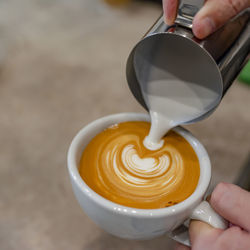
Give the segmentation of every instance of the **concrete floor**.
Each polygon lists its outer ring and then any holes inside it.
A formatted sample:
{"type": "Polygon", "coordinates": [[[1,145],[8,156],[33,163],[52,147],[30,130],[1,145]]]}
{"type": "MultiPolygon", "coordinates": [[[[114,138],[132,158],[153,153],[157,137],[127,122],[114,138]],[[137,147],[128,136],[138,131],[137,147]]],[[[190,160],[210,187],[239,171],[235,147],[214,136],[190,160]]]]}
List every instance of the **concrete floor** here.
{"type": "MultiPolygon", "coordinates": [[[[125,64],[129,51],[161,12],[157,6],[146,3],[136,4],[121,10],[109,8],[97,0],[35,0],[11,1],[3,0],[0,4],[0,137],[1,144],[0,163],[0,249],[7,250],[117,250],[172,249],[173,242],[165,236],[147,242],[122,240],[109,235],[100,229],[83,213],[73,195],[66,168],[66,153],[71,140],[78,130],[91,121],[107,114],[129,111],[143,111],[132,96],[126,84],[125,75],[125,64]]],[[[207,120],[187,127],[203,142],[211,157],[213,168],[212,186],[221,181],[233,182],[248,154],[250,137],[249,126],[250,89],[240,83],[235,83],[215,113],[207,120]]]]}

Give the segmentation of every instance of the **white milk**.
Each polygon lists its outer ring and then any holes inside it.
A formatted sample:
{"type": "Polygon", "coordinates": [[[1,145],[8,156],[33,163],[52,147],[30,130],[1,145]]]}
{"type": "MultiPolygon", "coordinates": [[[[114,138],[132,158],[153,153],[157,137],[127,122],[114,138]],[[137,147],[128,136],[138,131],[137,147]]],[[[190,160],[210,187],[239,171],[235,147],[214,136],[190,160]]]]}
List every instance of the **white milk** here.
{"type": "Polygon", "coordinates": [[[207,113],[215,108],[220,103],[222,92],[222,81],[213,60],[209,59],[206,53],[198,46],[194,46],[194,43],[186,39],[184,43],[180,36],[177,40],[175,36],[160,36],[153,39],[147,39],[136,48],[133,60],[136,78],[140,86],[146,104],[150,112],[151,120],[151,129],[149,135],[144,139],[144,144],[148,149],[155,150],[159,149],[163,143],[161,140],[166,133],[173,127],[189,122],[207,113]]]}
{"type": "Polygon", "coordinates": [[[144,139],[144,146],[151,150],[157,150],[163,146],[163,140],[161,140],[166,133],[172,128],[176,126],[192,120],[199,116],[207,110],[213,99],[214,101],[219,94],[210,89],[195,83],[185,82],[172,76],[170,80],[155,80],[144,83],[140,83],[144,99],[150,112],[151,120],[151,127],[149,135],[144,139]]]}

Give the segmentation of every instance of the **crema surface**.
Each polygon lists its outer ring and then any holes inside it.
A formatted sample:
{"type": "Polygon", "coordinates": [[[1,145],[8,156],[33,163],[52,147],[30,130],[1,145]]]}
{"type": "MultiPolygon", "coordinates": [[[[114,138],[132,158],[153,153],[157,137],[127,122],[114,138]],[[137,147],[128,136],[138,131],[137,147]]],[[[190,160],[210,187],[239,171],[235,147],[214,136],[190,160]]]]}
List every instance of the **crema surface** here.
{"type": "Polygon", "coordinates": [[[148,135],[150,128],[150,123],[146,122],[124,122],[113,126],[106,129],[93,138],[84,150],[80,163],[79,170],[81,176],[87,185],[97,193],[107,199],[119,204],[130,207],[147,209],[151,209],[167,207],[178,203],[184,200],[193,193],[198,183],[200,173],[199,166],[199,162],[195,152],[188,142],[181,136],[172,130],[163,138],[164,144],[159,150],[153,151],[146,149],[143,143],[144,138],[148,135]]]}

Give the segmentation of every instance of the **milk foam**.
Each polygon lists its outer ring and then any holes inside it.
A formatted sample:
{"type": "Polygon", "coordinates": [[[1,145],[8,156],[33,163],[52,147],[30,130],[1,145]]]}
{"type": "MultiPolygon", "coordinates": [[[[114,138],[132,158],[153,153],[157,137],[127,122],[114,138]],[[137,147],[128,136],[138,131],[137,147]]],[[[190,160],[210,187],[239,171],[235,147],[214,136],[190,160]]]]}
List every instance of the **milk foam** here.
{"type": "Polygon", "coordinates": [[[163,153],[158,157],[152,157],[140,158],[133,144],[127,144],[122,150],[121,158],[123,167],[119,166],[118,153],[117,149],[113,150],[111,154],[107,155],[106,161],[109,162],[111,159],[113,153],[113,157],[112,164],[113,162],[114,173],[119,179],[124,184],[128,186],[134,187],[138,187],[151,188],[149,187],[155,188],[155,184],[163,187],[168,184],[173,187],[181,180],[174,175],[170,176],[168,170],[171,166],[171,168],[170,172],[177,170],[175,168],[183,169],[179,154],[178,156],[179,166],[174,162],[177,160],[171,161],[168,155],[163,153]],[[173,162],[170,167],[170,161],[173,162]],[[158,178],[161,177],[161,179],[158,178]]]}
{"type": "Polygon", "coordinates": [[[148,135],[150,136],[146,136],[143,142],[143,145],[148,149],[154,151],[159,149],[164,145],[164,141],[162,140],[154,142],[154,138],[152,139],[151,140],[152,136],[148,135]]]}
{"type": "Polygon", "coordinates": [[[140,176],[156,177],[157,175],[162,174],[163,171],[166,171],[169,166],[170,162],[169,157],[165,154],[164,154],[158,158],[160,159],[153,158],[151,157],[147,158],[143,158],[143,159],[139,157],[133,145],[128,145],[123,149],[122,154],[122,161],[124,165],[127,169],[128,170],[139,175],[140,176]]]}

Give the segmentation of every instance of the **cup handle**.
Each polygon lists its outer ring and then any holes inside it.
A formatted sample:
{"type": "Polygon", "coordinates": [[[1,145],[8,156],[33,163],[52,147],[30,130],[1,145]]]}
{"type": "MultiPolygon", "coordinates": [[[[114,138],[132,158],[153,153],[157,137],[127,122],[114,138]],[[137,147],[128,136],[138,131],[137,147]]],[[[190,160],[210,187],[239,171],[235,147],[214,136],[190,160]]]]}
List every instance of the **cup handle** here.
{"type": "MultiPolygon", "coordinates": [[[[206,201],[202,201],[193,211],[191,215],[190,214],[190,219],[198,220],[206,223],[210,225],[215,228],[224,229],[228,228],[228,223],[225,219],[215,212],[208,202],[206,201]]],[[[186,226],[186,223],[185,223],[173,231],[169,233],[167,235],[176,241],[183,244],[187,246],[191,246],[189,237],[188,228],[189,224],[188,222],[186,226]]]]}

